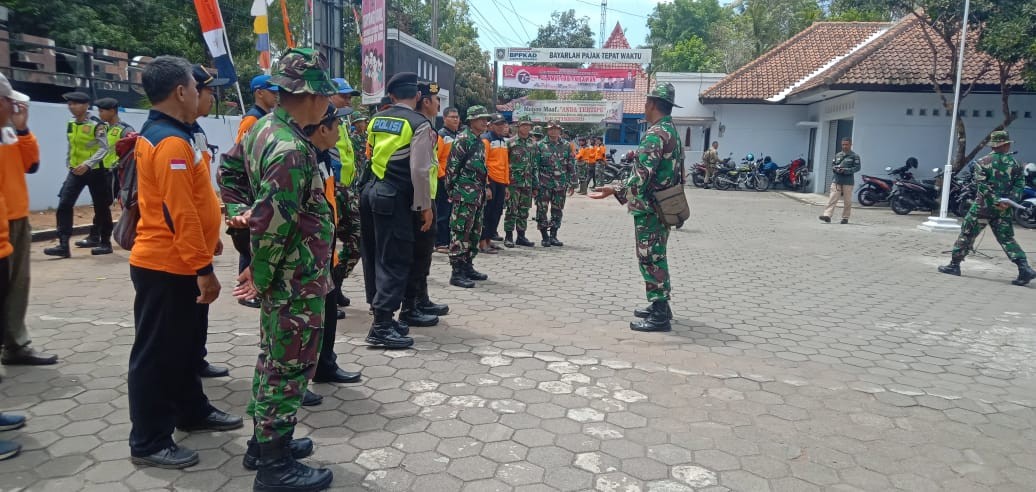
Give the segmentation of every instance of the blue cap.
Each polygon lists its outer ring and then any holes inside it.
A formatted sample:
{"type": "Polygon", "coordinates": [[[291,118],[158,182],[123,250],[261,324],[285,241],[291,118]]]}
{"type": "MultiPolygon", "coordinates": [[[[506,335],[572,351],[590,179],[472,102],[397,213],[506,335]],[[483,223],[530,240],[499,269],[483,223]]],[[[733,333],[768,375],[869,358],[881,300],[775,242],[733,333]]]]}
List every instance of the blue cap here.
{"type": "Polygon", "coordinates": [[[352,88],[350,84],[343,78],[334,78],[333,81],[336,85],[338,89],[336,93],[347,95],[356,96],[360,95],[360,92],[352,88]]]}
{"type": "Polygon", "coordinates": [[[260,74],[252,79],[250,85],[252,91],[254,92],[255,90],[262,89],[273,91],[277,91],[278,87],[270,82],[271,76],[264,74],[260,74]]]}

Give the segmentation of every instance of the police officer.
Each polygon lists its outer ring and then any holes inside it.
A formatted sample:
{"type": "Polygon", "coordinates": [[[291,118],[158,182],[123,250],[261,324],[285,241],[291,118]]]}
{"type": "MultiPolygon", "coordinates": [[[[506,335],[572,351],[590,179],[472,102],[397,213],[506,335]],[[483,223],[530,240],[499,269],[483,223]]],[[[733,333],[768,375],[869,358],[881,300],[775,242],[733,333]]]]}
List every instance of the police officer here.
{"type": "MultiPolygon", "coordinates": [[[[438,322],[438,316],[448,314],[449,306],[434,303],[429,299],[427,280],[429,274],[437,231],[435,221],[430,229],[422,230],[422,221],[415,214],[414,227],[414,260],[400,315],[400,322],[413,326],[435,326],[438,322]]],[[[427,81],[419,81],[418,86],[420,98],[417,104],[417,111],[428,119],[430,124],[427,128],[421,128],[431,134],[421,138],[429,138],[438,145],[439,137],[431,123],[439,113],[440,105],[438,84],[427,81]]],[[[429,181],[431,186],[431,196],[435,196],[438,190],[438,162],[437,149],[434,145],[431,153],[426,157],[434,163],[430,171],[429,181]]]]}
{"type": "Polygon", "coordinates": [[[251,462],[258,469],[253,490],[324,490],[333,480],[331,470],[311,467],[295,461],[312,453],[312,441],[293,438],[297,413],[310,379],[314,375],[322,341],[326,295],[332,291],[331,271],[334,215],[325,191],[328,174],[318,161],[318,150],[311,140],[316,125],[325,125],[329,97],[336,89],[326,73],[327,63],[323,55],[311,49],[291,49],[282,56],[271,80],[279,88],[280,104],[270,115],[259,120],[243,139],[245,161],[255,200],[249,222],[252,241],[253,263],[241,276],[233,294],[239,298],[262,297],[260,350],[253,380],[253,398],[248,408],[254,422],[254,433],[246,452],[246,463],[251,462]]]}
{"type": "Polygon", "coordinates": [[[642,138],[632,173],[625,184],[602,186],[599,192],[590,194],[590,198],[599,199],[614,195],[620,203],[626,204],[634,219],[637,255],[642,276],[646,284],[647,298],[652,303],[648,308],[635,310],[634,315],[643,319],[630,323],[631,329],[635,331],[669,331],[672,314],[669,304],[670,294],[670,282],[666,256],[669,228],[662,223],[656,214],[653,204],[653,190],[664,189],[682,183],[683,179],[678,169],[683,158],[683,146],[671,117],[675,96],[673,85],[669,83],[659,83],[647,96],[644,114],[651,125],[642,138]]]}
{"type": "Polygon", "coordinates": [[[371,160],[361,198],[361,250],[367,299],[374,312],[374,320],[366,340],[372,345],[395,349],[411,347],[413,339],[407,336],[409,330],[393,319],[394,313],[401,307],[413,260],[415,215],[420,215],[421,232],[431,229],[434,217],[430,192],[429,173],[434,163],[428,158],[435,142],[427,130],[431,123],[415,110],[419,97],[416,73],[404,72],[393,76],[385,87],[394,104],[373,117],[368,128],[368,144],[371,149],[371,160]]]}
{"type": "Polygon", "coordinates": [[[73,226],[73,209],[84,187],[89,189],[95,212],[90,234],[86,239],[76,242],[77,247],[92,248],[91,254],[99,255],[112,253],[110,241],[113,225],[110,207],[113,201],[109,172],[104,165],[104,160],[108,153],[107,125],[99,119],[89,114],[91,98],[86,93],[75,91],[63,95],[73,116],[66,129],[69,149],[66,162],[69,172],[59,194],[59,203],[56,217],[59,245],[44,249],[44,254],[64,258],[71,257],[69,242],[73,226]]]}
{"type": "Polygon", "coordinates": [[[974,167],[974,178],[976,186],[976,199],[964,219],[959,236],[952,250],[951,264],[937,268],[940,272],[960,276],[960,264],[971,250],[975,239],[988,223],[993,231],[995,237],[1010,260],[1016,264],[1018,269],[1018,277],[1011,283],[1020,286],[1026,285],[1036,277],[1036,273],[1028,264],[1026,254],[1014,239],[1013,219],[1010,205],[1000,199],[1020,200],[1025,184],[1023,169],[1009,152],[1012,142],[1007,131],[996,131],[991,133],[988,145],[992,148],[993,152],[979,160],[974,167]]]}
{"type": "MultiPolygon", "coordinates": [[[[118,156],[115,150],[116,144],[121,138],[134,131],[133,127],[119,118],[119,101],[113,98],[101,98],[96,103],[99,118],[108,126],[107,135],[108,146],[109,150],[103,161],[104,168],[111,170],[110,176],[113,193],[113,198],[117,196],[120,186],[117,169],[118,156]]],[[[112,246],[108,243],[108,249],[112,246]]]]}

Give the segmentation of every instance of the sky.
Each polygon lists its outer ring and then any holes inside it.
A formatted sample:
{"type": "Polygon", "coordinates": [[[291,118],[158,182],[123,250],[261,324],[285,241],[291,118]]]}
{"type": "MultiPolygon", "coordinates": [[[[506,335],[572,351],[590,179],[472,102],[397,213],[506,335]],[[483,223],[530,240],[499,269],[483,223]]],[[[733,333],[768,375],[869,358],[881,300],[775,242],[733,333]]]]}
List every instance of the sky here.
{"type": "MultiPolygon", "coordinates": [[[[552,12],[574,9],[577,17],[587,17],[589,25],[595,36],[595,47],[599,46],[601,14],[600,0],[469,0],[472,16],[479,31],[479,43],[483,49],[492,52],[493,48],[526,46],[537,34],[539,25],[545,25],[550,21],[552,12]]],[[[648,32],[646,22],[655,5],[666,0],[607,0],[608,8],[604,35],[606,40],[618,20],[625,30],[628,41],[633,48],[645,43],[648,32]]]]}

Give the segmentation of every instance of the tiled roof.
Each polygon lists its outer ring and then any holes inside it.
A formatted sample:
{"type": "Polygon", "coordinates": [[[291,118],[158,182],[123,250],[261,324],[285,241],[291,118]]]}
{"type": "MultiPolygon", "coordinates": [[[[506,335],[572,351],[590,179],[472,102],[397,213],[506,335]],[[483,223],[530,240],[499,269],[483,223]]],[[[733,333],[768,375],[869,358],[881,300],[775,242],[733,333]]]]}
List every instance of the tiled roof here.
{"type": "MultiPolygon", "coordinates": [[[[650,82],[647,74],[643,71],[641,66],[636,64],[591,64],[590,68],[619,68],[636,70],[634,91],[628,92],[604,92],[603,95],[605,100],[619,100],[623,102],[624,114],[642,114],[650,82]]],[[[618,49],[631,49],[620,23],[616,22],[614,29],[604,45],[605,48],[618,49]]],[[[497,105],[497,111],[513,111],[513,100],[505,104],[497,105]]],[[[556,91],[558,99],[566,99],[573,94],[573,91],[556,91]]]]}
{"type": "MultiPolygon", "coordinates": [[[[941,41],[930,27],[915,16],[909,15],[880,37],[794,90],[792,95],[823,88],[879,89],[890,86],[919,86],[930,87],[933,59],[931,40],[939,53],[935,59],[937,76],[943,86],[952,87],[955,74],[951,73],[950,56],[957,57],[957,52],[949,53],[949,48],[941,41]]],[[[968,35],[962,80],[964,84],[975,83],[976,88],[985,86],[999,90],[999,74],[993,58],[973,48],[978,36],[973,32],[968,35]]],[[[1021,88],[1025,84],[1020,70],[1015,70],[1010,84],[1021,88]]]]}
{"type": "Polygon", "coordinates": [[[818,22],[724,78],[701,95],[701,101],[707,103],[730,102],[764,102],[790,89],[827,65],[847,55],[866,41],[890,27],[890,23],[858,22],[818,22]]]}

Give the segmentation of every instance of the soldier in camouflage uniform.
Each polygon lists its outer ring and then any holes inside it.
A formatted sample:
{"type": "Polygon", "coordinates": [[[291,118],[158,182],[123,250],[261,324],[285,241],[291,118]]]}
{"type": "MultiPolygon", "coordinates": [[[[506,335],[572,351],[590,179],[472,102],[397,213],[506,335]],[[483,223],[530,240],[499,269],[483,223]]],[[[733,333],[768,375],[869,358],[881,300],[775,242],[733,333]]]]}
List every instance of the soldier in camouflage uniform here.
{"type": "Polygon", "coordinates": [[[963,222],[960,235],[954,245],[950,264],[938,268],[939,272],[960,276],[960,264],[972,249],[975,239],[988,223],[991,227],[995,237],[1010,260],[1016,264],[1018,269],[1018,277],[1011,283],[1020,286],[1027,285],[1036,275],[1027,262],[1026,254],[1014,239],[1012,209],[1008,203],[1000,203],[1001,198],[1020,201],[1025,184],[1023,169],[1009,152],[1012,142],[1007,131],[994,131],[989,138],[989,145],[994,152],[977,161],[974,170],[977,196],[963,222]]]}
{"type": "Polygon", "coordinates": [[[292,440],[298,409],[310,379],[314,374],[321,345],[326,296],[332,289],[331,269],[334,222],[332,207],[325,195],[326,168],[318,162],[317,151],[304,129],[320,122],[326,113],[328,97],[338,90],[326,73],[327,63],[323,55],[311,49],[292,49],[282,57],[271,80],[280,88],[280,105],[267,117],[259,121],[243,140],[244,159],[255,200],[249,222],[252,241],[253,260],[250,268],[243,273],[234,294],[238,298],[259,296],[262,302],[260,318],[260,352],[253,381],[253,396],[249,409],[255,422],[253,441],[259,444],[255,490],[321,490],[331,485],[331,470],[311,468],[295,461],[300,455],[312,450],[312,443],[292,440]]]}
{"type": "Polygon", "coordinates": [[[488,170],[486,164],[486,145],[480,137],[486,130],[492,116],[484,106],[477,105],[467,108],[467,126],[455,139],[449,156],[444,184],[452,205],[450,221],[450,239],[449,256],[452,269],[450,284],[464,288],[473,288],[476,281],[488,280],[488,276],[473,269],[473,260],[477,253],[482,231],[483,210],[488,194],[488,170]]]}
{"type": "Polygon", "coordinates": [[[510,183],[504,227],[505,231],[505,246],[511,248],[518,246],[533,247],[534,243],[526,238],[527,221],[533,198],[538,181],[537,173],[541,156],[541,146],[531,138],[530,132],[532,125],[531,117],[524,115],[519,120],[519,126],[517,136],[508,142],[508,152],[510,164],[510,183]],[[517,228],[517,241],[513,237],[513,233],[517,228]]]}
{"type": "Polygon", "coordinates": [[[536,201],[537,207],[535,219],[542,236],[541,246],[546,247],[564,245],[557,238],[557,233],[562,221],[567,189],[569,197],[574,194],[576,185],[579,184],[573,147],[569,142],[561,138],[561,124],[553,119],[547,125],[548,138],[540,142],[542,154],[537,171],[539,180],[536,201]],[[551,216],[548,221],[548,208],[551,216]]]}
{"type": "Polygon", "coordinates": [[[638,156],[629,179],[622,185],[609,185],[602,187],[600,192],[590,194],[591,198],[598,199],[613,195],[626,206],[634,219],[637,256],[651,306],[634,311],[635,316],[642,319],[631,323],[631,329],[638,331],[669,331],[672,314],[669,304],[671,290],[667,259],[667,243],[670,229],[661,222],[655,211],[652,192],[683,183],[683,178],[678,169],[684,157],[682,143],[670,115],[674,106],[675,91],[671,83],[660,83],[649,93],[645,106],[645,117],[652,124],[642,138],[638,151],[638,156]]]}
{"type": "Polygon", "coordinates": [[[542,141],[544,134],[541,125],[536,125],[532,127],[531,135],[534,141],[538,143],[542,141]]]}

